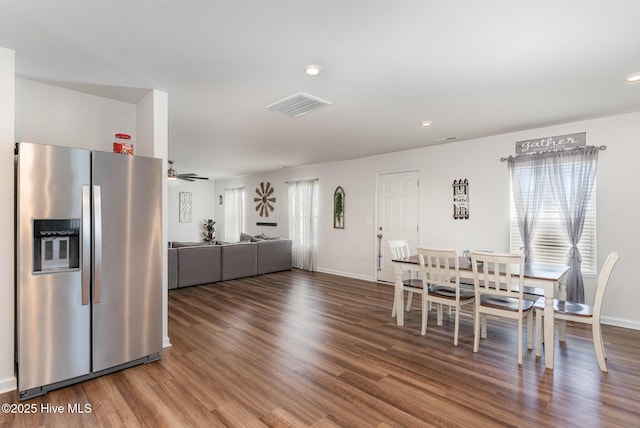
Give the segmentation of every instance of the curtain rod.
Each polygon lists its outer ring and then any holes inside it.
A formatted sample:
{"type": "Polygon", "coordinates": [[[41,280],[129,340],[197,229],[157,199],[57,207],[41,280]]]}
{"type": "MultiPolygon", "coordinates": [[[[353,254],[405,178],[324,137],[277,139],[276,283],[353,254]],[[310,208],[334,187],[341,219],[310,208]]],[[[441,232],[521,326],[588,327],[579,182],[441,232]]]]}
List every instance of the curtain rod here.
{"type": "Polygon", "coordinates": [[[231,190],[244,189],[245,187],[246,186],[240,186],[242,187],[227,188],[222,189],[224,190],[231,190]]]}
{"type": "Polygon", "coordinates": [[[313,179],[305,180],[290,181],[286,181],[283,183],[288,184],[289,184],[305,182],[319,181],[318,177],[313,179]]]}
{"type": "MultiPolygon", "coordinates": [[[[508,160],[509,159],[517,157],[523,155],[515,155],[504,158],[506,157],[501,157],[499,161],[504,162],[508,160]]],[[[600,150],[606,150],[608,146],[604,145],[600,145],[602,146],[596,147],[600,150]]],[[[579,149],[581,149],[584,147],[577,147],[573,149],[564,150],[567,151],[579,149]]],[[[545,152],[547,153],[551,153],[554,151],[549,151],[551,152],[545,152]]]]}

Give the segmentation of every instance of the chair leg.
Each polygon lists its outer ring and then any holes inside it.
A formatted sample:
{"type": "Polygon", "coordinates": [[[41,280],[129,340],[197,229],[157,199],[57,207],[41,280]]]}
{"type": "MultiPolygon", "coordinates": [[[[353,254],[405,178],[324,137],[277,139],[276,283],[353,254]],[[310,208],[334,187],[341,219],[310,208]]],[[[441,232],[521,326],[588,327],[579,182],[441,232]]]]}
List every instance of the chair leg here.
{"type": "Polygon", "coordinates": [[[422,316],[421,335],[425,336],[426,332],[427,325],[428,319],[428,313],[429,311],[427,309],[431,302],[427,300],[423,294],[422,301],[422,316]]]}
{"type": "Polygon", "coordinates": [[[530,310],[528,314],[527,315],[527,347],[529,350],[533,349],[533,310],[530,310]]]}
{"type": "Polygon", "coordinates": [[[522,354],[522,346],[523,336],[522,332],[523,326],[523,319],[519,317],[518,322],[518,365],[522,365],[522,361],[523,357],[522,354]]]}
{"type": "Polygon", "coordinates": [[[609,371],[607,369],[606,356],[605,354],[600,323],[593,323],[592,328],[594,348],[601,371],[605,372],[609,371]]]}
{"type": "Polygon", "coordinates": [[[486,339],[487,337],[487,328],[486,321],[487,323],[486,314],[481,314],[480,319],[481,334],[481,338],[486,339]]]}
{"type": "Polygon", "coordinates": [[[397,304],[395,292],[394,293],[394,298],[393,302],[392,311],[391,317],[396,317],[397,311],[397,304]]]}
{"type": "Polygon", "coordinates": [[[455,315],[454,334],[454,346],[458,346],[459,326],[459,316],[460,308],[458,305],[455,310],[455,315]]]}
{"type": "Polygon", "coordinates": [[[542,346],[544,334],[543,323],[543,311],[537,309],[535,310],[536,322],[536,356],[541,358],[542,352],[542,346]]]}
{"type": "Polygon", "coordinates": [[[474,322],[474,343],[473,352],[478,352],[480,335],[480,312],[478,306],[474,304],[475,305],[474,322]]]}
{"type": "Polygon", "coordinates": [[[405,310],[407,312],[409,312],[411,308],[413,292],[411,291],[408,292],[407,302],[405,310]]]}
{"type": "Polygon", "coordinates": [[[558,332],[558,337],[560,342],[566,342],[566,320],[559,320],[556,324],[558,332]]]}
{"type": "Polygon", "coordinates": [[[442,326],[443,322],[443,306],[442,304],[438,304],[437,309],[437,324],[438,326],[442,326]]]}

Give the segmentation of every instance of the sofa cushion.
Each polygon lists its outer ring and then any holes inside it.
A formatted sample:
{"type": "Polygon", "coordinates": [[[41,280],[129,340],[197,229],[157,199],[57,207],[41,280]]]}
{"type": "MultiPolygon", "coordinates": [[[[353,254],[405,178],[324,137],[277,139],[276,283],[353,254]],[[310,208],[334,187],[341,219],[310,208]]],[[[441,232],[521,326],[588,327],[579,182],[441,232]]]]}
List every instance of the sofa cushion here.
{"type": "Polygon", "coordinates": [[[171,245],[172,248],[191,247],[208,245],[206,243],[200,242],[185,242],[173,241],[171,245]]]}
{"type": "Polygon", "coordinates": [[[263,233],[260,234],[252,236],[252,240],[260,241],[269,240],[277,240],[281,238],[279,237],[270,237],[266,235],[263,233]]]}
{"type": "Polygon", "coordinates": [[[221,280],[221,246],[211,245],[203,245],[194,247],[182,247],[177,249],[178,253],[178,288],[194,285],[217,282],[221,280]]]}
{"type": "Polygon", "coordinates": [[[178,269],[177,254],[178,250],[175,248],[168,248],[168,261],[167,259],[168,264],[167,268],[168,274],[168,289],[173,289],[177,288],[178,280],[178,269]]]}
{"type": "Polygon", "coordinates": [[[222,281],[258,275],[257,274],[257,244],[248,242],[242,243],[230,244],[219,246],[221,250],[222,281]]]}
{"type": "Polygon", "coordinates": [[[262,274],[292,269],[292,240],[277,239],[275,240],[265,240],[257,243],[257,273],[262,274]]]}

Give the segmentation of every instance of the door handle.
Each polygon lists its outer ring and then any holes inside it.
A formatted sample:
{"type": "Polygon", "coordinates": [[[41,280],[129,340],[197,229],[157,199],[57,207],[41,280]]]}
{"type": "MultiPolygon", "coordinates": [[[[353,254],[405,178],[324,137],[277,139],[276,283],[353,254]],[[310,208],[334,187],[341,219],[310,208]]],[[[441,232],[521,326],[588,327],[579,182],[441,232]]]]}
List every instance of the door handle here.
{"type": "Polygon", "coordinates": [[[94,210],[93,223],[93,239],[93,261],[94,265],[93,274],[94,275],[93,282],[94,287],[93,292],[93,299],[94,303],[100,303],[101,293],[101,282],[102,260],[102,221],[101,198],[101,187],[98,185],[93,185],[93,206],[94,210]]]}
{"type": "Polygon", "coordinates": [[[90,187],[87,185],[82,185],[82,217],[81,221],[82,233],[81,243],[82,247],[82,278],[81,293],[82,305],[88,305],[90,301],[91,267],[91,206],[90,187]]]}
{"type": "MultiPolygon", "coordinates": [[[[380,232],[377,236],[378,240],[378,246],[377,265],[377,269],[380,270],[382,269],[382,240],[383,236],[380,232]]],[[[383,228],[379,228],[380,230],[383,228]]]]}

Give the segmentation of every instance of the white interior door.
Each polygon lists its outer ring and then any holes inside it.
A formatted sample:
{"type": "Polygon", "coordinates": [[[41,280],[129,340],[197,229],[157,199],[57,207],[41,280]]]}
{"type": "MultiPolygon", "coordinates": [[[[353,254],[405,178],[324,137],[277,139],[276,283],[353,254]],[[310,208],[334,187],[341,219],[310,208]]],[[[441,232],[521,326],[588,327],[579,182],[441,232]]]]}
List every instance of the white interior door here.
{"type": "Polygon", "coordinates": [[[418,226],[419,194],[419,171],[411,171],[399,173],[379,174],[377,183],[378,195],[377,217],[378,221],[377,231],[378,235],[376,254],[378,262],[378,281],[393,282],[393,275],[388,245],[389,240],[407,239],[412,255],[418,242],[419,232],[418,226]]]}

